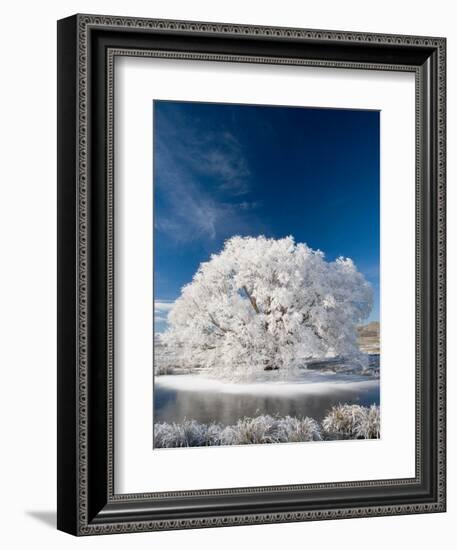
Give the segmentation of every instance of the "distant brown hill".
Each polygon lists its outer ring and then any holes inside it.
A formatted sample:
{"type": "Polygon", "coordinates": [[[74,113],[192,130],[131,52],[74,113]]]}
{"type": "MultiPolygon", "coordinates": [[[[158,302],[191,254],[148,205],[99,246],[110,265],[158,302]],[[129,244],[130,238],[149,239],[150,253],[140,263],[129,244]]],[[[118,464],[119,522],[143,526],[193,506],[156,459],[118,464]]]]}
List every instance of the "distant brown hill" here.
{"type": "Polygon", "coordinates": [[[359,346],[361,350],[366,353],[380,353],[380,325],[379,321],[374,321],[365,325],[359,326],[357,330],[359,338],[358,339],[359,346]]]}

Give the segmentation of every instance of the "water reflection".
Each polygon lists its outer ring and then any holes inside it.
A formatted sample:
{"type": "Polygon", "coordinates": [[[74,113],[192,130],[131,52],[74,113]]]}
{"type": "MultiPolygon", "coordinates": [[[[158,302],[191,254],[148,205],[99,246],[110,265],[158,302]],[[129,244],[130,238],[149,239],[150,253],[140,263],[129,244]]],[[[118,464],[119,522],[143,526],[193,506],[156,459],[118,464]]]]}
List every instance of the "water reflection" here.
{"type": "Polygon", "coordinates": [[[154,401],[154,422],[182,422],[185,418],[194,419],[201,423],[208,423],[215,422],[227,425],[236,423],[238,419],[247,416],[253,417],[262,414],[301,417],[309,416],[321,421],[331,406],[341,403],[345,403],[365,405],[379,404],[379,381],[362,382],[358,384],[328,384],[328,391],[318,393],[302,391],[289,394],[284,392],[278,395],[264,394],[260,392],[245,392],[228,393],[195,388],[190,390],[183,387],[168,387],[160,382],[160,376],[155,380],[154,401]]]}

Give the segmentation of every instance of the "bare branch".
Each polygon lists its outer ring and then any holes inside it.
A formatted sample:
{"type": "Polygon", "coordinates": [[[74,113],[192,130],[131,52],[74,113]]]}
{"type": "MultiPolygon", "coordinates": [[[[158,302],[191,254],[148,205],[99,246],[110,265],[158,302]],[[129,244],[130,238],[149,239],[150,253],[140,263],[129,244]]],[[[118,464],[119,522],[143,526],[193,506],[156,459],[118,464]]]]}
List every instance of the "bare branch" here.
{"type": "Polygon", "coordinates": [[[210,312],[207,312],[210,319],[213,324],[220,330],[225,333],[230,332],[232,331],[229,329],[224,328],[218,323],[210,312]]]}
{"type": "Polygon", "coordinates": [[[261,313],[260,312],[258,307],[256,301],[255,297],[251,296],[251,295],[248,291],[246,286],[243,286],[243,289],[249,299],[252,306],[257,314],[261,313]]]}

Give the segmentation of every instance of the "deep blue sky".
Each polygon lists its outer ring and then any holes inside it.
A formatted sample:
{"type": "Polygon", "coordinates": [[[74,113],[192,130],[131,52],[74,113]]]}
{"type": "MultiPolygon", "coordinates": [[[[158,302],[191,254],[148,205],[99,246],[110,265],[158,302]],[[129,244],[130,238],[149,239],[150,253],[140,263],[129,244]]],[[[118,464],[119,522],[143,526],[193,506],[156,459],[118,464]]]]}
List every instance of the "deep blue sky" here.
{"type": "Polygon", "coordinates": [[[375,306],[369,320],[379,320],[379,111],[373,111],[159,101],[154,101],[154,235],[156,330],[163,330],[168,304],[179,296],[181,287],[191,280],[200,263],[208,259],[210,254],[220,251],[225,240],[233,235],[263,235],[276,238],[292,235],[297,242],[304,242],[314,249],[321,249],[330,261],[341,255],[352,258],[359,269],[372,284],[375,292],[375,306]]]}

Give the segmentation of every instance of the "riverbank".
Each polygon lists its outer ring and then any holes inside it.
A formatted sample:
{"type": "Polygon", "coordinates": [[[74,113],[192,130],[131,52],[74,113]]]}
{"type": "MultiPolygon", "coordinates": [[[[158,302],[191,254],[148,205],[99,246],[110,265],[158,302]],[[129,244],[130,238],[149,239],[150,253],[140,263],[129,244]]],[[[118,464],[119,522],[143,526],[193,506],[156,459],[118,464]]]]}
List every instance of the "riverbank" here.
{"type": "Polygon", "coordinates": [[[283,417],[267,415],[260,415],[254,418],[244,417],[235,424],[226,426],[217,423],[203,424],[193,420],[185,420],[180,423],[155,423],[154,428],[154,448],[172,448],[214,446],[303,442],[348,439],[378,439],[380,435],[380,411],[379,406],[375,405],[368,407],[344,404],[335,406],[330,409],[321,423],[312,418],[297,418],[289,416],[283,417]]]}

